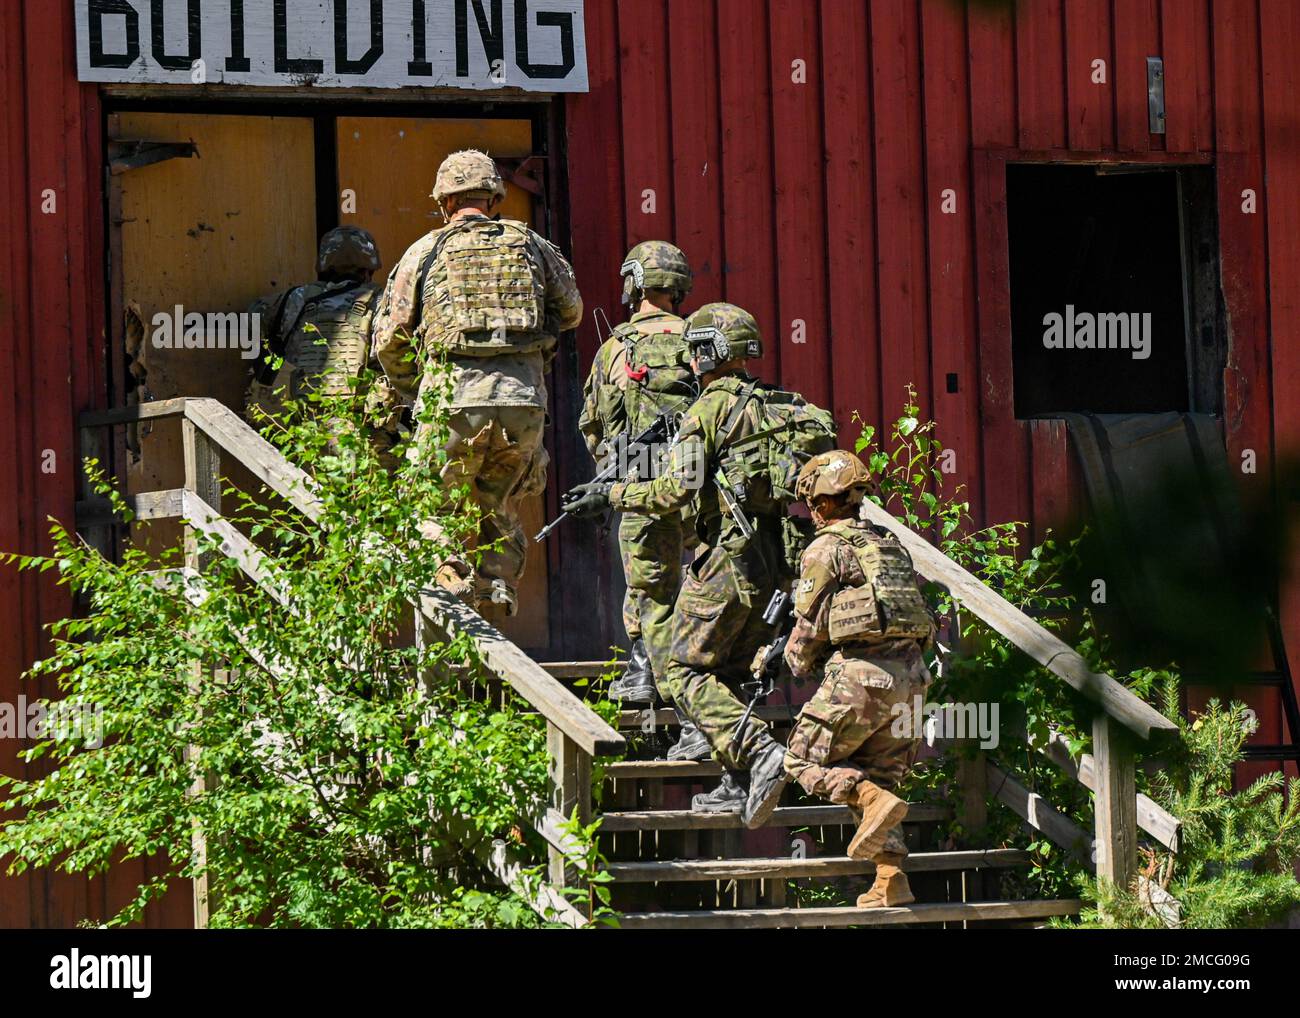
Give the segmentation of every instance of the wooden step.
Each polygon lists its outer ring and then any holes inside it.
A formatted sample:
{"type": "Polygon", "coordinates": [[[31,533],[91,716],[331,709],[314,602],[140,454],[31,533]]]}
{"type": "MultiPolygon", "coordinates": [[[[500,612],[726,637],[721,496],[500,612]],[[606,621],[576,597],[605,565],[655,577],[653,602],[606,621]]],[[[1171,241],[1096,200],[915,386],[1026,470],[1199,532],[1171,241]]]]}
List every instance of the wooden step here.
{"type": "Polygon", "coordinates": [[[1078,914],[1082,903],[1072,899],[1047,900],[917,904],[899,908],[860,909],[853,907],[825,907],[794,909],[751,909],[629,913],[619,915],[619,926],[625,929],[667,928],[727,928],[731,929],[874,926],[890,926],[945,922],[1037,919],[1078,914]]]}
{"type": "Polygon", "coordinates": [[[605,777],[621,780],[637,778],[708,778],[719,777],[722,773],[722,765],[713,761],[675,761],[663,760],[643,761],[634,760],[613,762],[605,766],[605,777]]]}
{"type": "MultiPolygon", "coordinates": [[[[690,810],[613,811],[602,815],[601,833],[614,833],[642,830],[697,830],[738,829],[744,827],[739,813],[726,814],[700,813],[690,810]]],[[[776,808],[766,827],[826,826],[856,823],[847,806],[827,805],[776,808]]],[[[905,822],[929,822],[948,819],[952,813],[947,807],[924,804],[912,804],[905,822]]]]}
{"type": "Polygon", "coordinates": [[[616,674],[622,671],[625,661],[552,661],[539,663],[541,667],[555,678],[569,680],[598,678],[612,671],[616,674]]]}
{"type": "MultiPolygon", "coordinates": [[[[871,874],[875,868],[873,862],[838,856],[799,859],[786,857],[610,862],[604,868],[618,882],[672,882],[791,878],[824,878],[871,874]]],[[[910,873],[1006,868],[1028,864],[1031,856],[1027,851],[1012,849],[912,853],[908,855],[903,868],[910,873]]]]}

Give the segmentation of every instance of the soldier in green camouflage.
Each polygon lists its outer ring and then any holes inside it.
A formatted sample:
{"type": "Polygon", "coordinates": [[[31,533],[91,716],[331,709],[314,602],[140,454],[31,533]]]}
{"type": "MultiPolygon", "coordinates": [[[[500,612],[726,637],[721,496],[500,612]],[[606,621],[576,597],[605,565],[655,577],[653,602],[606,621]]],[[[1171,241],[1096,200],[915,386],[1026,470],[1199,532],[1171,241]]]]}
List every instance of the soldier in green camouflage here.
{"type": "MultiPolygon", "coordinates": [[[[439,167],[432,195],[447,223],[413,244],[390,275],[373,328],[373,350],[396,396],[408,405],[441,398],[425,369],[435,358],[447,362],[451,375],[449,435],[445,448],[448,458],[441,475],[449,486],[467,485],[481,512],[477,569],[463,556],[444,561],[439,574],[440,584],[480,610],[493,601],[504,604],[512,615],[517,608],[516,590],[525,566],[526,542],[517,512],[521,501],[545,487],[546,455],[542,442],[547,402],[544,372],[560,333],[574,328],[581,321],[582,305],[571,266],[555,246],[521,222],[488,216],[507,193],[491,157],[469,150],[450,154],[439,167]]],[[[418,428],[410,455],[420,460],[427,434],[418,428]]]]}
{"type": "Polygon", "coordinates": [[[860,502],[873,485],[867,469],[854,453],[838,450],[812,458],[801,471],[797,491],[809,508],[818,532],[803,554],[794,600],[795,624],[785,648],[785,660],[797,682],[822,675],[821,686],[803,708],[786,746],[785,769],[808,793],[851,807],[862,820],[847,849],[850,856],[876,862],[876,883],[858,899],[859,907],[898,906],[914,900],[901,866],[907,851],[899,827],[908,805],[890,792],[909,772],[919,746],[911,719],[915,696],[923,702],[931,678],[921,653],[933,635],[933,622],[905,552],[893,536],[859,519],[860,502]]]}
{"type": "MultiPolygon", "coordinates": [[[[761,339],[755,318],[734,304],[718,303],[704,306],[687,318],[685,337],[692,354],[691,366],[703,386],[700,396],[684,416],[665,469],[652,481],[584,486],[580,500],[566,507],[578,516],[599,513],[607,507],[657,516],[679,512],[691,503],[702,548],[687,571],[671,618],[671,642],[664,684],[669,697],[699,731],[728,772],[719,788],[692,801],[694,810],[741,813],[747,826],[762,826],[775,806],[784,778],[784,749],[756,717],[741,729],[746,709],[735,690],[747,679],[754,652],[771,632],[762,615],[775,589],[790,582],[784,505],[736,492],[720,467],[741,445],[759,452],[766,419],[765,402],[783,394],[746,374],[745,362],[761,355],[761,339]]],[[[752,477],[755,493],[763,486],[752,477]]]]}
{"type": "Polygon", "coordinates": [[[381,288],[371,281],[381,262],[373,236],[362,228],[347,226],[329,230],[320,242],[317,263],[318,280],[256,302],[251,310],[261,313],[267,333],[246,401],[272,415],[281,412],[283,399],[299,401],[313,391],[332,396],[349,393],[366,363],[370,328],[381,288]],[[283,360],[277,371],[275,359],[283,360]]]}
{"type": "MultiPolygon", "coordinates": [[[[662,413],[681,413],[694,401],[697,391],[677,309],[690,291],[693,279],[684,253],[674,245],[661,241],[645,241],[632,248],[621,266],[624,305],[633,311],[628,321],[616,327],[596,353],[586,384],[579,426],[590,452],[598,460],[620,453],[619,440],[643,433],[662,413]]],[[[632,644],[627,671],[608,688],[611,699],[652,705],[657,695],[667,698],[662,679],[667,665],[669,619],[680,582],[685,526],[681,512],[655,516],[629,512],[622,515],[618,535],[626,586],[623,611],[624,626],[632,644]]],[[[659,464],[654,460],[647,465],[652,473],[659,464]]]]}

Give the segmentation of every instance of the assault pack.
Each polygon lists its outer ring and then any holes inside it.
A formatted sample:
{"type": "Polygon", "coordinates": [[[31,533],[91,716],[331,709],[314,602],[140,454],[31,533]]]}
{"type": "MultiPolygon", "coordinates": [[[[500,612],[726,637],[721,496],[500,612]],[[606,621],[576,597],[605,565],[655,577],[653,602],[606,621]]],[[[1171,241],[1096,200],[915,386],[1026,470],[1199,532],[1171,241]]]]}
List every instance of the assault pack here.
{"type": "Polygon", "coordinates": [[[429,257],[421,285],[423,337],[434,349],[443,349],[460,356],[493,356],[534,351],[552,346],[555,338],[545,318],[545,274],[535,251],[531,232],[520,222],[472,217],[441,230],[429,257]]]}
{"type": "Polygon", "coordinates": [[[894,535],[882,530],[867,531],[856,529],[831,531],[851,546],[866,581],[861,585],[841,590],[832,597],[829,610],[829,639],[834,646],[870,644],[893,639],[928,639],[931,634],[932,620],[924,597],[918,586],[911,557],[894,535]]]}
{"type": "Polygon", "coordinates": [[[641,432],[663,413],[675,413],[685,410],[698,394],[694,376],[689,367],[686,348],[682,338],[684,322],[675,316],[654,316],[635,323],[625,322],[615,327],[613,332],[623,343],[623,360],[628,382],[621,394],[626,402],[627,428],[633,433],[641,432]]]}

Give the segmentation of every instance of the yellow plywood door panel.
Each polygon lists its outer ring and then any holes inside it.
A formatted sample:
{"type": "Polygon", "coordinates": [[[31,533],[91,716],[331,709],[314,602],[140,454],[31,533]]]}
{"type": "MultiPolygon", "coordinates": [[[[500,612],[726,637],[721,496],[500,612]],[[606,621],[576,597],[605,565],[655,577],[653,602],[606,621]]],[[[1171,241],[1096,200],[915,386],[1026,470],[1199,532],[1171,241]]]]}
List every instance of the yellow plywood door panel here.
{"type": "MultiPolygon", "coordinates": [[[[337,122],[338,176],[341,210],[347,198],[355,201],[355,213],[341,212],[340,222],[365,228],[375,236],[387,274],[411,244],[442,223],[430,194],[438,166],[448,153],[469,147],[485,151],[496,158],[523,158],[532,152],[532,124],[526,120],[484,120],[345,117],[337,122]]],[[[519,589],[520,611],[514,618],[492,615],[492,621],[512,640],[524,647],[542,649],[549,644],[547,559],[543,547],[530,543],[525,575],[519,589]]],[[[507,196],[499,210],[504,217],[533,222],[532,195],[508,183],[507,196]]],[[[522,506],[521,519],[529,537],[542,527],[543,501],[537,496],[522,506]]]]}
{"type": "MultiPolygon", "coordinates": [[[[186,312],[244,312],[257,297],[315,279],[316,218],[313,123],[306,118],[148,113],[122,113],[118,119],[117,138],[196,143],[199,157],[170,159],[112,178],[119,190],[122,264],[117,279],[128,318],[137,311],[144,332],[139,357],[145,371],[142,397],[211,396],[241,412],[250,359],[239,349],[165,349],[153,342],[155,315],[181,306],[186,312]]],[[[130,467],[130,484],[135,491],[179,486],[183,479],[178,428],[161,425],[141,438],[141,459],[130,467]]]]}

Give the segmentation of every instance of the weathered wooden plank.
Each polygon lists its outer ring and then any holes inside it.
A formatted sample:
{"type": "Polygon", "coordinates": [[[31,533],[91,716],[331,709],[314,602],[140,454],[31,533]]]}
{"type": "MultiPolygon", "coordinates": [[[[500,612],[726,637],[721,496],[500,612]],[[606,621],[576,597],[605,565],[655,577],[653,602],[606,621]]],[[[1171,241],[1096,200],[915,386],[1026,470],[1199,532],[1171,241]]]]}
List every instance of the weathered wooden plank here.
{"type": "Polygon", "coordinates": [[[1113,719],[1103,714],[1096,717],[1093,724],[1093,746],[1095,753],[1095,782],[1096,865],[1098,877],[1110,880],[1119,888],[1128,888],[1136,871],[1137,859],[1137,832],[1135,766],[1131,735],[1118,727],[1113,719]]]}
{"type": "Polygon", "coordinates": [[[82,428],[131,423],[146,420],[151,420],[184,415],[187,399],[183,397],[153,401],[125,407],[86,411],[80,415],[79,423],[82,428]]]}
{"type": "Polygon", "coordinates": [[[860,909],[851,907],[731,910],[636,913],[621,915],[619,923],[622,929],[689,928],[755,929],[768,928],[883,926],[908,925],[944,922],[1043,918],[1078,914],[1081,903],[1070,898],[1007,902],[943,903],[920,904],[899,908],[860,909]]]}
{"type": "Polygon", "coordinates": [[[666,760],[634,761],[617,761],[606,765],[604,770],[607,778],[621,780],[641,778],[704,778],[721,776],[722,766],[715,761],[688,761],[666,760]]]}
{"type": "MultiPolygon", "coordinates": [[[[176,488],[133,494],[123,494],[123,500],[133,513],[135,520],[176,518],[182,514],[181,500],[184,489],[176,488]]],[[[115,522],[117,518],[111,502],[105,498],[89,498],[76,502],[75,514],[78,529],[103,526],[115,522]]]]}
{"type": "Polygon", "coordinates": [[[619,756],[625,751],[626,741],[566,688],[480,616],[462,602],[443,590],[430,589],[420,593],[419,610],[443,631],[467,634],[474,640],[484,664],[509,682],[522,697],[535,707],[590,756],[619,756]]]}
{"type": "MultiPolygon", "coordinates": [[[[721,830],[740,829],[743,825],[738,814],[697,813],[690,810],[658,810],[654,811],[612,812],[603,814],[601,832],[608,833],[635,830],[645,831],[690,829],[699,830],[721,830]]],[[[852,824],[857,823],[847,806],[818,806],[782,807],[774,811],[767,827],[789,827],[852,824]]],[[[951,814],[949,808],[924,804],[912,804],[904,822],[931,822],[948,818],[951,814]]]]}
{"type": "Polygon", "coordinates": [[[539,663],[541,668],[557,679],[584,679],[598,678],[613,670],[616,674],[623,669],[624,662],[592,661],[544,661],[539,663]]]}
{"type": "MultiPolygon", "coordinates": [[[[1178,852],[1180,845],[1181,821],[1143,793],[1136,793],[1136,812],[1138,825],[1171,851],[1178,852]]],[[[1077,759],[1072,757],[1064,738],[1053,730],[1046,745],[1031,744],[1067,773],[1091,791],[1096,791],[1095,761],[1091,754],[1083,753],[1077,759]]]]}
{"type": "Polygon", "coordinates": [[[865,500],[864,513],[870,521],[895,533],[911,555],[917,571],[928,579],[947,587],[954,598],[1035,660],[1079,691],[1102,705],[1106,712],[1145,740],[1157,732],[1176,732],[1176,725],[1106,674],[1093,672],[1082,656],[909,529],[873,502],[865,500]]]}
{"type": "MultiPolygon", "coordinates": [[[[677,882],[743,879],[778,879],[827,878],[874,873],[874,862],[839,856],[798,859],[794,858],[685,859],[610,863],[604,868],[617,882],[677,882]]],[[[1031,856],[1026,851],[1014,849],[990,849],[984,850],[919,853],[909,854],[903,868],[912,873],[985,868],[1007,868],[1027,864],[1031,856]]]]}
{"type": "Polygon", "coordinates": [[[989,785],[996,797],[1010,808],[1027,824],[1040,832],[1087,864],[1093,865],[1093,839],[1086,831],[1060,812],[1043,797],[1030,791],[1018,780],[989,761],[986,765],[989,785]]]}
{"type": "MultiPolygon", "coordinates": [[[[583,826],[590,822],[592,804],[591,789],[591,756],[582,750],[552,722],[548,722],[547,733],[550,806],[548,813],[552,810],[567,819],[575,817],[583,826]]],[[[554,846],[548,846],[548,866],[551,882],[558,886],[577,886],[578,873],[565,852],[554,846]]]]}

